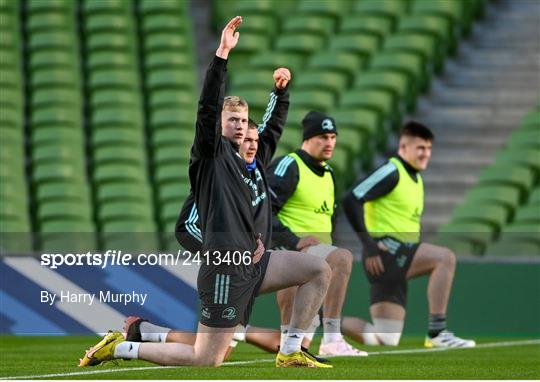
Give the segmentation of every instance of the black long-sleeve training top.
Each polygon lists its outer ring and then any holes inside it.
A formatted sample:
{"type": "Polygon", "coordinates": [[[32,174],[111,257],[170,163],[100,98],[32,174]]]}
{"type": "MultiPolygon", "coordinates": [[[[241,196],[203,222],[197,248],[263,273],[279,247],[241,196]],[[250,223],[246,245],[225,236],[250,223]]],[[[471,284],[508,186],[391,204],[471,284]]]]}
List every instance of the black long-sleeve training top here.
{"type": "Polygon", "coordinates": [[[199,105],[196,134],[190,165],[190,178],[192,191],[182,208],[176,226],[176,237],[182,246],[190,251],[205,250],[253,250],[256,246],[255,239],[260,232],[264,246],[269,249],[272,230],[272,216],[265,170],[274,154],[286,121],[289,104],[289,94],[287,89],[274,89],[270,96],[270,101],[262,122],[259,126],[259,145],[256,157],[256,167],[250,170],[238,153],[238,147],[231,141],[221,135],[221,112],[223,100],[223,85],[226,75],[226,61],[216,57],[209,66],[199,105]],[[214,122],[213,131],[208,127],[214,122]],[[214,102],[215,108],[207,104],[214,102]],[[213,120],[209,113],[215,113],[213,120]]]}

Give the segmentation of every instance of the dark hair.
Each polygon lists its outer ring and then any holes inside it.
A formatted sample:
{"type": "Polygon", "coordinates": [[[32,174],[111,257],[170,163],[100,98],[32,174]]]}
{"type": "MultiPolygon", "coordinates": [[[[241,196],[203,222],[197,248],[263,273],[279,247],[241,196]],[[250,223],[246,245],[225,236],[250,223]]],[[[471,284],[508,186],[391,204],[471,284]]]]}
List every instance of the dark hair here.
{"type": "Polygon", "coordinates": [[[258,129],[258,125],[253,119],[249,118],[248,119],[248,129],[258,129]]]}
{"type": "Polygon", "coordinates": [[[414,121],[408,121],[402,128],[400,136],[403,137],[403,136],[418,137],[428,141],[434,141],[434,135],[430,129],[426,126],[418,122],[414,121]]]}

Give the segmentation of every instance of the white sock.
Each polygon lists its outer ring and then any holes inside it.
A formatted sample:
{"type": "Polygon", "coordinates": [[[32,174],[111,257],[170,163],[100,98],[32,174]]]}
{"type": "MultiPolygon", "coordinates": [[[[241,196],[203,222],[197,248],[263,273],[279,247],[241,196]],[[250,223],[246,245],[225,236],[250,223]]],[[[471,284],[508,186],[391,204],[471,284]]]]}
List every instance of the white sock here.
{"type": "Polygon", "coordinates": [[[323,343],[327,344],[338,341],[342,338],[341,329],[341,318],[323,318],[323,326],[324,332],[323,339],[323,343]]]}
{"type": "Polygon", "coordinates": [[[139,347],[141,343],[139,342],[124,341],[120,343],[115,347],[114,352],[114,358],[119,359],[137,359],[138,357],[139,347]]]}
{"type": "Polygon", "coordinates": [[[280,350],[285,348],[284,347],[287,336],[289,328],[289,325],[281,325],[280,328],[281,335],[280,340],[280,350]]]}
{"type": "Polygon", "coordinates": [[[310,341],[312,341],[313,338],[317,329],[320,325],[320,319],[318,313],[313,319],[305,334],[305,338],[309,340],[310,341]]]}
{"type": "Polygon", "coordinates": [[[143,321],[140,325],[141,337],[142,341],[153,342],[166,342],[167,335],[171,330],[170,328],[162,327],[151,323],[147,321],[143,321]]]}
{"type": "Polygon", "coordinates": [[[242,325],[238,325],[235,330],[235,335],[234,333],[233,339],[238,342],[245,342],[246,340],[246,334],[249,327],[249,325],[246,325],[245,327],[242,325]]]}
{"type": "Polygon", "coordinates": [[[288,332],[286,338],[283,348],[281,348],[281,353],[287,355],[299,351],[301,348],[301,344],[304,337],[304,331],[298,328],[290,327],[288,332]]]}

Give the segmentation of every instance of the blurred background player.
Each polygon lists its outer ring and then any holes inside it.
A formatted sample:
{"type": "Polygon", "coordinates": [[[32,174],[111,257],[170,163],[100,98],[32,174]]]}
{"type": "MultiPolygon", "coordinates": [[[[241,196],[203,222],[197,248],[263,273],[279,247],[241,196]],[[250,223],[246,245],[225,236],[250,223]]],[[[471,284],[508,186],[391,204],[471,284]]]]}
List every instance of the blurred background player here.
{"type": "MultiPolygon", "coordinates": [[[[351,272],[353,258],[350,251],[332,246],[332,235],[335,200],[334,173],[326,161],[331,159],[336,142],[337,131],[334,119],[322,113],[310,111],[303,120],[303,142],[300,149],[274,161],[269,170],[268,180],[272,195],[272,207],[275,214],[273,244],[286,249],[300,250],[309,254],[326,260],[332,269],[332,278],[323,306],[323,326],[324,334],[319,350],[319,356],[367,356],[367,354],[354,348],[343,339],[340,326],[342,309],[351,272]]],[[[281,314],[281,324],[282,342],[287,336],[296,287],[278,291],[277,298],[281,314]]],[[[319,322],[319,316],[315,316],[304,345],[308,347],[319,322]]]]}
{"type": "Polygon", "coordinates": [[[360,342],[395,346],[399,344],[406,312],[407,294],[407,283],[409,279],[425,276],[429,277],[428,288],[429,320],[425,347],[475,347],[475,341],[463,339],[446,330],[446,312],[453,281],[456,261],[455,256],[448,248],[420,242],[420,231],[424,200],[424,187],[420,173],[427,168],[431,155],[433,135],[429,128],[417,122],[411,121],[404,125],[400,136],[398,153],[360,182],[356,184],[343,200],[343,206],[347,217],[363,245],[363,264],[370,284],[371,294],[370,312],[372,323],[353,317],[344,317],[342,324],[343,332],[360,342]]]}

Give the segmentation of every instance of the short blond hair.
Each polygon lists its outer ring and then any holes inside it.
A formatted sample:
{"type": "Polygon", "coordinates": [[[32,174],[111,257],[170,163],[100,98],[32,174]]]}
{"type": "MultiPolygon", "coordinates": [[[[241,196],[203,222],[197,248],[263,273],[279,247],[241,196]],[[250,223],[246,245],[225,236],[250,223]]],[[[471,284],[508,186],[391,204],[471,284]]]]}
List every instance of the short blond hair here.
{"type": "Polygon", "coordinates": [[[246,100],[238,96],[228,96],[224,98],[223,109],[223,110],[230,111],[237,111],[245,109],[247,110],[248,108],[248,104],[246,100]]]}

